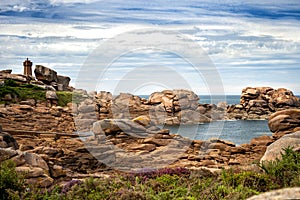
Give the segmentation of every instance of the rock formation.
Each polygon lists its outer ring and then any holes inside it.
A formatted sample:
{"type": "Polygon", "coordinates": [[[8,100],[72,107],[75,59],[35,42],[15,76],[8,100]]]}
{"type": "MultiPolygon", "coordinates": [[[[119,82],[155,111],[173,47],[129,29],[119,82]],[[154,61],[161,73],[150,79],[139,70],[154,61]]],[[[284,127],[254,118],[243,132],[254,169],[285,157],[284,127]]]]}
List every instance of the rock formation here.
{"type": "Polygon", "coordinates": [[[24,74],[12,74],[12,70],[8,69],[9,70],[0,70],[0,85],[4,85],[4,81],[7,80],[12,80],[16,82],[18,84],[30,84],[35,85],[44,89],[49,90],[67,91],[71,91],[74,89],[73,88],[69,86],[70,81],[70,77],[59,75],[58,76],[57,72],[51,69],[41,65],[36,65],[34,72],[35,74],[36,80],[31,74],[31,68],[32,62],[28,61],[27,59],[24,63],[24,74]]]}
{"type": "Polygon", "coordinates": [[[280,189],[263,193],[258,195],[253,196],[247,199],[248,200],[274,200],[291,199],[299,199],[300,197],[300,187],[295,187],[293,188],[288,188],[280,189]]]}
{"type": "Polygon", "coordinates": [[[300,151],[300,131],[297,131],[297,132],[285,135],[267,147],[266,151],[264,155],[261,159],[261,162],[269,161],[273,161],[281,158],[281,153],[283,153],[286,148],[290,147],[297,151],[300,151]]]}
{"type": "Polygon", "coordinates": [[[291,91],[284,88],[274,89],[270,87],[258,87],[254,88],[248,87],[244,89],[243,88],[241,96],[240,104],[230,106],[227,110],[227,114],[228,118],[245,119],[265,119],[271,114],[277,111],[293,108],[300,108],[300,98],[296,97],[291,91]]]}
{"type": "Polygon", "coordinates": [[[269,161],[271,160],[275,160],[276,158],[280,159],[281,155],[282,152],[283,154],[283,149],[290,147],[297,151],[300,151],[300,110],[298,109],[290,109],[286,110],[278,111],[270,116],[268,124],[271,131],[274,132],[273,137],[277,139],[275,142],[268,146],[264,155],[261,160],[261,162],[269,161]]]}
{"type": "Polygon", "coordinates": [[[36,65],[34,72],[35,76],[37,80],[41,81],[46,84],[49,85],[53,82],[58,82],[57,73],[57,72],[49,68],[45,67],[41,65],[36,65]]]}
{"type": "Polygon", "coordinates": [[[57,72],[51,69],[41,65],[36,65],[34,72],[37,80],[43,82],[44,84],[53,86],[56,90],[62,91],[65,90],[69,90],[69,83],[71,79],[69,77],[65,76],[58,75],[57,72]]]}
{"type": "Polygon", "coordinates": [[[83,97],[78,104],[73,103],[73,107],[75,122],[78,130],[83,131],[90,131],[92,127],[92,124],[98,120],[105,119],[128,119],[130,120],[141,117],[150,119],[149,123],[156,124],[176,125],[183,124],[195,124],[205,122],[209,122],[213,120],[221,120],[224,116],[225,108],[207,104],[201,105],[198,103],[199,97],[191,91],[185,90],[167,90],[160,92],[156,92],[151,95],[148,100],[128,93],[122,93],[114,97],[108,92],[102,91],[98,93],[94,92],[89,94],[85,91],[73,91],[83,97]]]}
{"type": "Polygon", "coordinates": [[[300,131],[300,109],[289,109],[285,110],[279,111],[273,114],[269,117],[268,125],[271,131],[275,133],[276,135],[285,134],[293,132],[300,131]]]}
{"type": "Polygon", "coordinates": [[[47,164],[42,157],[34,153],[24,152],[18,150],[18,145],[14,138],[10,135],[6,133],[0,133],[0,162],[5,162],[6,160],[10,160],[14,162],[16,166],[17,173],[24,175],[27,183],[36,185],[38,187],[48,187],[53,184],[53,179],[49,175],[49,168],[47,164]]]}

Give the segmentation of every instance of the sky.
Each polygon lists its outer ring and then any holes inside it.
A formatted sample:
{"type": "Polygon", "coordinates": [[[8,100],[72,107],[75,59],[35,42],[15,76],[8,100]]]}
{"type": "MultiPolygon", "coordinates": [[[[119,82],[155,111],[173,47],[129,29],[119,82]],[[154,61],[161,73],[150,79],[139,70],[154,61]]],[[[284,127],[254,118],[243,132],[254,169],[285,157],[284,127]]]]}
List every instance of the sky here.
{"type": "Polygon", "coordinates": [[[153,0],[149,1],[133,0],[34,0],[11,0],[0,2],[0,69],[13,69],[13,73],[23,73],[22,62],[28,57],[35,65],[40,64],[55,70],[60,74],[71,77],[71,85],[88,90],[105,90],[113,93],[126,92],[138,94],[149,94],[155,91],[165,89],[190,89],[199,94],[215,94],[219,93],[234,94],[240,94],[243,88],[247,87],[268,86],[275,88],[287,88],[300,95],[300,0],[231,0],[191,0],[187,1],[171,0],[153,0]]]}

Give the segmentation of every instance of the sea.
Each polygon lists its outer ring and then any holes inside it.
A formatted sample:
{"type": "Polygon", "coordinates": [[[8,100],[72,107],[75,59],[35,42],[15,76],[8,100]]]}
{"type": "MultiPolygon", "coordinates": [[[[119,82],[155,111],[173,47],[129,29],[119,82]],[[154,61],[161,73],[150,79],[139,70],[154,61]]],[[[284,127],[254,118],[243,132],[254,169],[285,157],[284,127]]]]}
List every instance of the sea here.
{"type": "Polygon", "coordinates": [[[272,134],[269,129],[267,120],[230,120],[228,121],[217,121],[213,122],[194,125],[167,126],[162,127],[168,129],[169,129],[171,133],[176,133],[194,140],[207,140],[211,138],[216,138],[232,142],[236,144],[237,146],[242,144],[249,143],[253,138],[265,135],[271,136],[272,134]]]}
{"type": "MultiPolygon", "coordinates": [[[[198,95],[200,99],[199,102],[199,103],[204,104],[218,104],[220,102],[225,102],[229,105],[235,104],[239,104],[240,102],[240,95],[198,95]]],[[[142,98],[148,99],[150,95],[137,95],[142,98]]]]}
{"type": "MultiPolygon", "coordinates": [[[[251,139],[261,136],[266,135],[272,135],[269,129],[267,120],[229,120],[225,121],[217,121],[213,122],[194,125],[167,126],[161,127],[163,128],[170,129],[170,133],[176,133],[191,139],[203,140],[207,140],[211,138],[217,138],[235,143],[236,145],[240,145],[246,143],[250,143],[251,139]]],[[[223,96],[213,95],[215,96],[207,95],[200,95],[199,98],[200,98],[199,103],[204,104],[216,104],[220,102],[225,102],[229,105],[236,104],[240,104],[240,95],[229,95],[223,96]]],[[[139,95],[140,97],[148,99],[149,95],[139,95]]]]}

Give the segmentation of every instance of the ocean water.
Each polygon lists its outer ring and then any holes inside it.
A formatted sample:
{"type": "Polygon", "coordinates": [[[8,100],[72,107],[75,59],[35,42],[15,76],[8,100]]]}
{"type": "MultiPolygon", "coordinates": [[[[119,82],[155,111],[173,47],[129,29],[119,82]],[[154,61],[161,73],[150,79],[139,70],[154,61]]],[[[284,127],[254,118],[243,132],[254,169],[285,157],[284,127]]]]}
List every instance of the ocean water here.
{"type": "MultiPolygon", "coordinates": [[[[217,95],[198,95],[200,99],[199,102],[199,103],[204,104],[218,104],[220,102],[227,102],[228,105],[237,104],[241,103],[240,102],[240,95],[223,95],[225,96],[217,95]]],[[[137,95],[140,96],[142,98],[148,99],[150,95],[137,95]]]]}
{"type": "Polygon", "coordinates": [[[164,128],[170,129],[170,133],[177,133],[183,136],[187,137],[191,139],[203,140],[207,140],[211,138],[217,138],[235,143],[236,145],[240,145],[245,143],[249,143],[253,138],[258,137],[264,135],[272,135],[269,129],[267,124],[267,120],[233,120],[231,121],[219,121],[208,123],[201,124],[197,125],[192,125],[170,126],[164,126],[164,128]]]}
{"type": "MultiPolygon", "coordinates": [[[[249,143],[253,138],[258,137],[264,135],[272,135],[267,125],[268,121],[266,120],[235,120],[231,121],[219,121],[208,123],[196,125],[167,126],[163,127],[169,129],[171,133],[177,133],[181,135],[192,139],[205,140],[212,138],[218,138],[229,141],[234,142],[237,146],[245,143],[249,143]]],[[[224,96],[212,95],[199,95],[199,103],[204,104],[216,104],[220,102],[225,102],[229,105],[236,104],[240,104],[240,95],[228,95],[224,96]]],[[[140,97],[148,99],[150,95],[140,95],[140,97]]],[[[297,97],[300,97],[298,94],[297,97]]]]}
{"type": "Polygon", "coordinates": [[[225,96],[217,95],[199,95],[200,101],[199,99],[199,103],[204,104],[218,104],[220,102],[225,102],[229,105],[235,104],[239,104],[240,102],[240,95],[223,95],[225,96]]]}

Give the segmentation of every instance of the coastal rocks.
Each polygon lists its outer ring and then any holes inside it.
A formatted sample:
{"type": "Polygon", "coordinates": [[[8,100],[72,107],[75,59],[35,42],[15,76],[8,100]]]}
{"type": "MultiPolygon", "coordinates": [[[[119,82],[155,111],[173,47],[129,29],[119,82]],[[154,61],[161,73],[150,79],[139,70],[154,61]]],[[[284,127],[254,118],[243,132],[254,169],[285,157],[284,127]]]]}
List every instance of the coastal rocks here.
{"type": "Polygon", "coordinates": [[[288,109],[286,110],[279,111],[273,114],[269,118],[268,125],[270,129],[274,133],[272,137],[277,139],[275,142],[268,146],[264,155],[261,159],[261,162],[270,161],[274,160],[278,158],[279,159],[285,148],[290,147],[299,152],[300,146],[300,109],[288,109]]]}
{"type": "Polygon", "coordinates": [[[8,148],[10,147],[15,150],[19,148],[19,146],[17,142],[10,134],[4,133],[1,132],[2,130],[2,126],[0,125],[0,147],[3,148],[8,148]]]}
{"type": "MultiPolygon", "coordinates": [[[[13,161],[16,165],[16,172],[20,174],[24,175],[26,183],[32,184],[38,187],[48,187],[52,185],[54,181],[50,176],[49,178],[49,168],[47,164],[42,158],[42,157],[34,153],[24,152],[18,150],[14,150],[12,147],[6,148],[2,148],[1,146],[0,151],[0,162],[4,162],[8,160],[9,160],[13,161]]],[[[15,141],[12,136],[11,138],[10,136],[10,141],[15,141]]]]}
{"type": "Polygon", "coordinates": [[[4,82],[6,80],[12,80],[20,84],[29,83],[31,79],[31,77],[19,74],[2,73],[1,73],[0,74],[0,82],[4,82]]]}
{"type": "Polygon", "coordinates": [[[190,124],[203,122],[207,122],[211,121],[211,118],[214,118],[216,113],[212,113],[211,109],[204,107],[199,107],[201,106],[198,102],[199,98],[194,92],[187,90],[164,90],[164,91],[151,94],[147,103],[147,104],[151,105],[150,112],[150,117],[154,122],[156,124],[178,125],[181,123],[186,124],[190,124]],[[200,110],[204,110],[203,114],[200,110]]]}
{"type": "Polygon", "coordinates": [[[141,115],[145,115],[149,112],[149,107],[143,104],[141,98],[137,96],[131,94],[125,93],[120,93],[120,95],[116,96],[112,101],[111,109],[113,117],[113,118],[118,119],[125,119],[123,118],[131,119],[137,117],[141,115]]]}
{"type": "Polygon", "coordinates": [[[0,108],[0,119],[2,126],[4,130],[8,130],[40,132],[42,131],[51,132],[75,132],[75,126],[73,116],[71,112],[71,108],[65,107],[67,108],[58,107],[54,105],[51,108],[49,105],[47,106],[46,102],[28,100],[27,102],[22,102],[26,105],[12,104],[4,105],[0,108]],[[28,104],[33,104],[31,105],[27,105],[28,104]]]}
{"type": "Polygon", "coordinates": [[[105,135],[111,134],[115,134],[122,131],[131,136],[136,137],[142,138],[147,136],[147,133],[151,133],[151,131],[148,131],[144,126],[140,124],[127,119],[106,119],[94,123],[93,126],[93,130],[94,134],[98,135],[99,134],[107,134],[105,135]]]}
{"type": "Polygon", "coordinates": [[[35,76],[37,80],[41,81],[46,84],[49,85],[53,82],[57,82],[58,80],[57,76],[57,72],[51,69],[41,65],[36,65],[34,72],[35,76]]]}
{"type": "Polygon", "coordinates": [[[11,69],[8,69],[4,70],[0,70],[0,74],[11,74],[12,70],[11,69]]]}
{"type": "Polygon", "coordinates": [[[300,187],[295,187],[293,188],[287,188],[275,190],[267,192],[257,195],[251,197],[246,200],[272,200],[289,199],[299,199],[300,197],[300,187]]]}
{"type": "Polygon", "coordinates": [[[57,75],[57,80],[58,90],[61,91],[65,91],[69,89],[68,87],[71,79],[70,78],[70,77],[65,76],[57,75]]]}
{"type": "Polygon", "coordinates": [[[35,74],[36,79],[47,85],[49,85],[53,86],[56,90],[63,91],[69,90],[69,83],[71,79],[69,77],[65,76],[58,75],[57,72],[51,69],[41,65],[36,65],[34,72],[35,74]]]}
{"type": "Polygon", "coordinates": [[[104,91],[100,91],[95,97],[96,110],[98,111],[99,115],[99,119],[113,118],[112,117],[111,107],[112,103],[112,94],[109,92],[104,91]]]}
{"type": "Polygon", "coordinates": [[[271,131],[275,133],[286,132],[284,133],[290,132],[294,132],[300,130],[300,109],[287,109],[289,110],[285,110],[279,111],[273,114],[269,117],[268,125],[271,131]]]}
{"type": "Polygon", "coordinates": [[[285,148],[290,147],[292,147],[294,150],[299,151],[300,149],[300,131],[296,131],[298,132],[288,134],[275,141],[275,142],[268,146],[264,155],[259,162],[272,161],[276,159],[280,159],[283,152],[285,148]]]}
{"type": "Polygon", "coordinates": [[[300,99],[294,95],[291,91],[284,88],[274,89],[270,87],[258,87],[254,88],[248,87],[244,89],[243,88],[241,96],[240,104],[228,107],[227,112],[228,112],[227,116],[228,118],[243,119],[265,119],[272,113],[280,110],[292,108],[296,108],[300,106],[300,99]]]}
{"type": "MultiPolygon", "coordinates": [[[[89,101],[86,105],[95,106],[96,117],[100,120],[109,118],[114,119],[136,119],[142,116],[149,123],[157,124],[178,125],[182,123],[185,124],[190,124],[202,122],[208,122],[212,120],[218,120],[223,118],[225,110],[224,106],[202,105],[200,108],[199,97],[191,91],[185,90],[163,90],[165,91],[152,93],[148,100],[139,97],[128,93],[122,93],[114,97],[108,92],[101,91],[97,94],[88,97],[84,102],[89,101]],[[205,114],[200,111],[205,110],[205,114]]],[[[79,115],[85,111],[79,111],[79,115]]],[[[91,115],[92,110],[90,110],[91,115]]]]}

